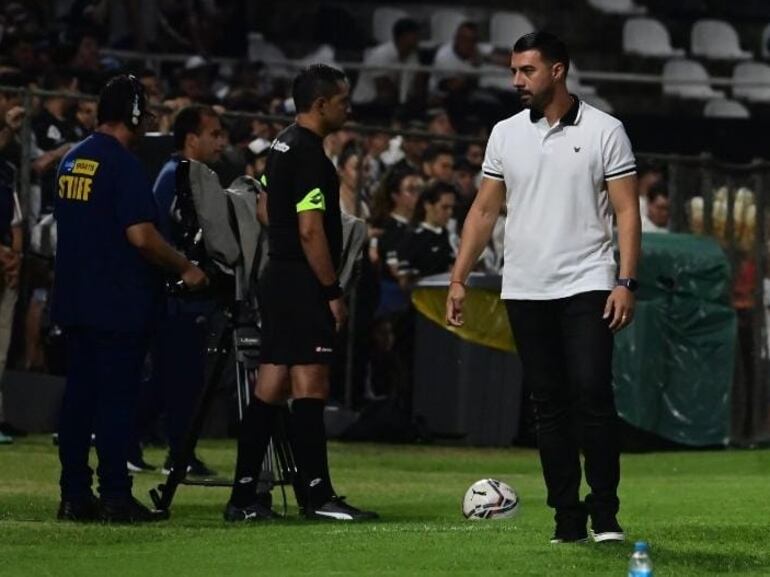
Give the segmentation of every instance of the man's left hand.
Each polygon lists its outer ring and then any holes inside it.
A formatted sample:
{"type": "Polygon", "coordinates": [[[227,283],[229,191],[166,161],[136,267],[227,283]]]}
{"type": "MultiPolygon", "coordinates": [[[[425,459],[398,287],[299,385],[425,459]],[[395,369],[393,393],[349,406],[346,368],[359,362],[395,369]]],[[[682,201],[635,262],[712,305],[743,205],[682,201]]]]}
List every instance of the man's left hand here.
{"type": "Polygon", "coordinates": [[[609,328],[616,333],[630,324],[633,320],[635,305],[635,296],[627,287],[617,286],[611,293],[606,302],[603,318],[610,319],[610,323],[609,328]]]}

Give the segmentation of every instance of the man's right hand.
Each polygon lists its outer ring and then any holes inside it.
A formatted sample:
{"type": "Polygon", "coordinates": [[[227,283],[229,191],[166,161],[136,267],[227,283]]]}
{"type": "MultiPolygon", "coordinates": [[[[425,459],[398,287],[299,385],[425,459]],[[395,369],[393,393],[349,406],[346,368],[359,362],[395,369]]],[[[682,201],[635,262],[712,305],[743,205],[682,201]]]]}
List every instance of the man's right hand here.
{"type": "Polygon", "coordinates": [[[329,306],[334,317],[336,331],[339,332],[346,322],[348,315],[348,311],[343,297],[331,301],[329,301],[329,306]]]}
{"type": "Polygon", "coordinates": [[[190,263],[189,267],[182,273],[181,278],[187,288],[191,290],[199,290],[206,287],[209,283],[209,279],[202,269],[191,263],[190,263]]]}
{"type": "Polygon", "coordinates": [[[456,327],[462,326],[464,322],[462,311],[466,293],[465,286],[459,282],[452,282],[449,287],[446,305],[446,321],[448,325],[456,327]]]}

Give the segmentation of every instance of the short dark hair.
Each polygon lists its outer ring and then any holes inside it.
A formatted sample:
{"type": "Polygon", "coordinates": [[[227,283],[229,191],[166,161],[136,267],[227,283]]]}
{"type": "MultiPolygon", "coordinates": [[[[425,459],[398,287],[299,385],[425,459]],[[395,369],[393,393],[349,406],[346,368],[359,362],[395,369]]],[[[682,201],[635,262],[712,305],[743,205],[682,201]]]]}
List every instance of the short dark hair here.
{"type": "Polygon", "coordinates": [[[44,89],[52,91],[69,88],[76,76],[76,75],[72,70],[59,68],[54,68],[44,75],[42,84],[44,89]]]}
{"type": "Polygon", "coordinates": [[[219,116],[215,110],[210,106],[198,104],[194,104],[183,108],[177,113],[174,121],[173,128],[174,142],[176,150],[183,150],[187,134],[198,134],[201,128],[201,121],[204,116],[218,118],[219,116]]]}
{"type": "Polygon", "coordinates": [[[439,156],[446,155],[454,157],[452,149],[448,146],[440,144],[435,144],[428,147],[425,151],[423,155],[422,162],[434,162],[439,156]]]}
{"type": "Polygon", "coordinates": [[[420,26],[416,20],[409,18],[401,18],[394,23],[392,30],[392,36],[394,41],[397,42],[402,37],[407,34],[419,34],[420,26]]]}
{"type": "Polygon", "coordinates": [[[123,122],[130,130],[136,130],[139,126],[147,108],[147,103],[144,88],[140,82],[132,75],[119,75],[110,79],[100,91],[97,112],[98,124],[117,122],[123,122]]]}
{"type": "Polygon", "coordinates": [[[427,203],[433,205],[437,203],[444,194],[451,194],[457,196],[457,190],[455,186],[449,183],[438,181],[434,181],[421,193],[419,200],[415,208],[414,217],[414,222],[419,223],[425,219],[426,213],[424,205],[427,203]]]}
{"type": "Polygon", "coordinates": [[[466,20],[458,25],[455,32],[459,31],[461,29],[467,29],[477,34],[479,33],[479,26],[477,22],[470,20],[466,20]]]}
{"type": "Polygon", "coordinates": [[[667,199],[669,198],[668,190],[665,182],[661,181],[654,183],[650,188],[647,193],[647,201],[650,203],[654,202],[658,197],[663,197],[667,199]]]}
{"type": "Polygon", "coordinates": [[[339,92],[339,83],[348,80],[343,72],[336,68],[323,64],[314,64],[303,69],[296,77],[293,82],[292,93],[296,110],[301,113],[310,111],[313,103],[319,98],[330,98],[339,92]]]}
{"type": "Polygon", "coordinates": [[[566,44],[558,37],[552,33],[541,31],[537,31],[525,35],[518,39],[513,48],[513,52],[519,53],[531,50],[535,50],[539,51],[543,58],[552,63],[558,62],[563,64],[565,68],[565,73],[569,71],[570,59],[566,44]]]}

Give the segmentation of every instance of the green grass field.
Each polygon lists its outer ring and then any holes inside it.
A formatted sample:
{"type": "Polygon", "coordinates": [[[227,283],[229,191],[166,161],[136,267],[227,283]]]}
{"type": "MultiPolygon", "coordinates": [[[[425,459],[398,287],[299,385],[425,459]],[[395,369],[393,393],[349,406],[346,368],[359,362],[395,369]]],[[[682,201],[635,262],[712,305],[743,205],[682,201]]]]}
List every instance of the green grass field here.
{"type": "MultiPolygon", "coordinates": [[[[231,526],[220,519],[228,490],[181,486],[169,521],[151,526],[76,525],[53,520],[58,501],[57,454],[48,437],[36,437],[0,447],[0,576],[141,576],[378,575],[624,576],[632,544],[550,545],[551,513],[546,506],[536,452],[528,450],[492,450],[419,446],[331,445],[331,459],[337,487],[354,504],[375,509],[384,517],[380,522],[363,524],[300,521],[292,502],[289,519],[259,525],[231,526]],[[486,476],[502,479],[517,488],[523,503],[518,517],[505,521],[470,522],[461,518],[460,499],[471,482],[486,476]]],[[[623,456],[622,519],[630,541],[642,539],[650,541],[656,576],[770,575],[770,450],[647,454],[623,456]]],[[[204,441],[199,452],[208,463],[229,475],[235,458],[232,442],[204,441]]],[[[135,481],[135,494],[147,502],[147,489],[159,481],[161,475],[141,475],[135,481]]],[[[147,460],[160,464],[162,453],[150,450],[147,460]]]]}

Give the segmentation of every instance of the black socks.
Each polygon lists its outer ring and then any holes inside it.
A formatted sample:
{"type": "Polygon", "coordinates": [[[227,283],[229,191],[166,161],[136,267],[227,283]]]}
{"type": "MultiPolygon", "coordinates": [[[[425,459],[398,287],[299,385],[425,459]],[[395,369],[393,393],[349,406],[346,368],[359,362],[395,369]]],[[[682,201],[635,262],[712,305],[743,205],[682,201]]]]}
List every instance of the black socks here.
{"type": "Polygon", "coordinates": [[[327,457],[327,444],[324,415],[325,400],[312,398],[300,398],[293,401],[291,405],[293,448],[301,478],[302,487],[307,496],[306,503],[310,506],[320,506],[327,502],[334,494],[330,479],[327,457]]]}
{"type": "Polygon", "coordinates": [[[266,403],[258,398],[254,397],[248,407],[241,423],[238,442],[236,470],[231,496],[231,503],[237,507],[244,507],[253,503],[256,499],[258,481],[268,444],[273,433],[275,420],[281,407],[266,403]]]}

